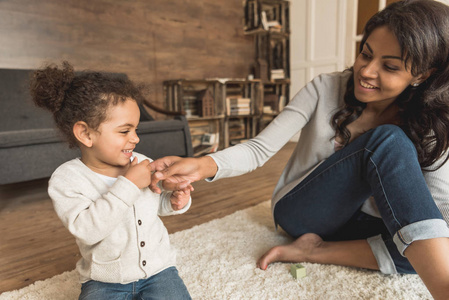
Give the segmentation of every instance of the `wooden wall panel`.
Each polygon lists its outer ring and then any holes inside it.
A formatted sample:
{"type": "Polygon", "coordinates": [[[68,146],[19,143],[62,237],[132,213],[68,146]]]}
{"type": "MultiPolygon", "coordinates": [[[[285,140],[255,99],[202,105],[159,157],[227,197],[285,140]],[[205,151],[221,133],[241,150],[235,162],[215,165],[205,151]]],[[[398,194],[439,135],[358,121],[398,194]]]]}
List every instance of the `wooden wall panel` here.
{"type": "Polygon", "coordinates": [[[151,84],[152,90],[150,97],[153,102],[162,106],[162,81],[170,79],[183,78],[189,79],[211,77],[244,77],[248,75],[253,58],[253,42],[251,37],[244,36],[242,23],[243,9],[241,0],[111,0],[1,0],[0,5],[0,67],[25,69],[41,67],[44,62],[59,62],[66,59],[73,64],[77,70],[90,69],[127,73],[134,81],[151,84]]]}

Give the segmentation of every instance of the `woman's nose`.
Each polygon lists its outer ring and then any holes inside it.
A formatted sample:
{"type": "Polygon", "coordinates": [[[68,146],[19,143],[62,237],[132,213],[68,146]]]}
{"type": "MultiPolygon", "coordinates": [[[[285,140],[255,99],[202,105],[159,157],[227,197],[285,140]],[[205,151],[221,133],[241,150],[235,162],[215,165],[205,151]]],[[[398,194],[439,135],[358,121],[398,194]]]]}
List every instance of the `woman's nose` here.
{"type": "Polygon", "coordinates": [[[361,69],[361,75],[364,77],[370,77],[368,78],[376,77],[378,74],[378,69],[377,64],[373,61],[369,61],[371,62],[367,62],[361,69]]]}

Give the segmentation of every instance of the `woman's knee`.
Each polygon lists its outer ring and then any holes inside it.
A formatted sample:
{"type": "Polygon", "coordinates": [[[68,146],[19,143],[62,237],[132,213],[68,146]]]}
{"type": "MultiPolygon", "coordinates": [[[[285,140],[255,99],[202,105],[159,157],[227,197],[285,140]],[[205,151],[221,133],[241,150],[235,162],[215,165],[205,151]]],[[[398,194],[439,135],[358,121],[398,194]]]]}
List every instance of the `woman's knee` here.
{"type": "Polygon", "coordinates": [[[399,126],[390,124],[384,124],[386,125],[381,125],[375,128],[370,131],[370,140],[367,147],[371,147],[377,150],[383,150],[389,153],[397,152],[402,154],[407,153],[417,156],[416,148],[410,139],[406,134],[399,126]]]}
{"type": "Polygon", "coordinates": [[[373,135],[377,137],[382,138],[388,141],[401,141],[409,143],[411,143],[411,141],[405,133],[399,126],[391,124],[385,124],[377,127],[372,130],[373,131],[373,135]]]}

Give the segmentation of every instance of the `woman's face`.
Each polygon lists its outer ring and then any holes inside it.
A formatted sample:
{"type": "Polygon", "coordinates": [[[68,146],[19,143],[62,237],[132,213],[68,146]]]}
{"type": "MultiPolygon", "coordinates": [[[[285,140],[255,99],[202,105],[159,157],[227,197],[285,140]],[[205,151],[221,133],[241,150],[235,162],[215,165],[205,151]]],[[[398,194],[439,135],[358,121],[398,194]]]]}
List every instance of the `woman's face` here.
{"type": "Polygon", "coordinates": [[[410,71],[410,64],[406,66],[401,58],[401,48],[395,36],[385,25],[374,30],[367,39],[361,52],[358,56],[354,64],[354,91],[356,99],[364,103],[368,104],[372,103],[388,105],[394,102],[398,95],[402,93],[407,87],[414,83],[419,83],[418,77],[413,76],[410,71]]]}

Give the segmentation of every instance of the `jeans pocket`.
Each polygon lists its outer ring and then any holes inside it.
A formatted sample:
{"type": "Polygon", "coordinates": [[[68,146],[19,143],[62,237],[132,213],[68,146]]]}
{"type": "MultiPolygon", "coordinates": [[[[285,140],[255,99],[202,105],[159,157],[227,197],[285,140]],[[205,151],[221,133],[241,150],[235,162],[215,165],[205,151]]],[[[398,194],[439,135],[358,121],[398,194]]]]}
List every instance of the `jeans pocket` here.
{"type": "Polygon", "coordinates": [[[91,279],[98,281],[110,283],[122,283],[121,261],[120,256],[116,259],[109,261],[101,261],[96,259],[94,254],[92,258],[91,271],[91,279]]]}

